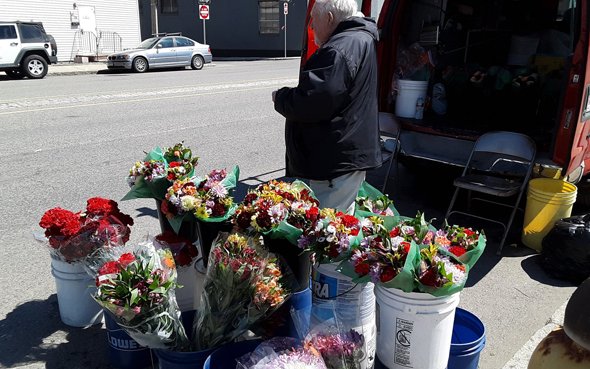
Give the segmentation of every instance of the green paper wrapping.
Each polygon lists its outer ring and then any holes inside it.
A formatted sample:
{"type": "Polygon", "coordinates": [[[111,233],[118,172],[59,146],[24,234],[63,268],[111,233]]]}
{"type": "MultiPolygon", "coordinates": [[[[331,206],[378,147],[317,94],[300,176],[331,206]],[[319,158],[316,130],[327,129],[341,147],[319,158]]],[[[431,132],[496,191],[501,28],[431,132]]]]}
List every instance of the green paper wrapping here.
{"type": "MultiPolygon", "coordinates": [[[[150,182],[145,181],[143,177],[138,179],[135,184],[130,190],[121,200],[127,200],[141,198],[153,198],[164,201],[167,190],[172,183],[165,176],[163,177],[157,178],[150,182]]],[[[146,155],[143,161],[148,161],[153,160],[163,162],[166,168],[168,168],[168,162],[165,158],[161,148],[160,147],[156,147],[146,155]]],[[[187,177],[191,177],[194,173],[194,167],[187,175],[187,177]]]]}
{"type": "MultiPolygon", "coordinates": [[[[232,169],[220,183],[222,185],[228,190],[230,196],[232,196],[232,193],[236,186],[239,179],[239,172],[240,174],[239,166],[234,165],[232,169]]],[[[221,222],[225,221],[234,214],[237,208],[237,204],[234,203],[226,213],[223,217],[196,218],[199,220],[205,222],[221,222]]]]}
{"type": "MultiPolygon", "coordinates": [[[[387,288],[394,288],[399,289],[405,292],[413,292],[416,288],[415,271],[419,264],[420,260],[418,245],[412,242],[406,259],[403,267],[399,274],[391,280],[385,283],[379,282],[380,285],[387,288]]],[[[371,282],[371,276],[367,275],[360,277],[355,273],[353,265],[349,260],[342,261],[336,270],[352,279],[352,283],[362,283],[371,282]]]]}
{"type": "MultiPolygon", "coordinates": [[[[383,193],[368,183],[368,182],[364,181],[361,186],[358,192],[357,197],[367,197],[371,199],[371,200],[375,200],[381,197],[386,196],[383,193]]],[[[392,218],[389,216],[385,216],[373,213],[374,212],[363,210],[355,210],[355,216],[360,217],[365,217],[372,216],[376,215],[385,218],[392,218]]],[[[387,207],[391,209],[395,216],[399,216],[400,214],[392,203],[387,207]]]]}
{"type": "MultiPolygon", "coordinates": [[[[127,200],[141,198],[155,198],[159,200],[163,200],[165,196],[166,191],[170,184],[166,177],[158,178],[151,182],[145,181],[141,176],[130,190],[121,200],[127,200]]],[[[160,147],[156,147],[147,154],[143,161],[148,161],[153,160],[163,162],[167,168],[168,164],[160,147]]]]}
{"type": "MultiPolygon", "coordinates": [[[[268,231],[262,233],[272,239],[286,239],[292,244],[297,246],[299,237],[303,234],[302,230],[288,223],[285,218],[278,226],[268,231]]],[[[291,184],[292,187],[300,192],[305,189],[308,190],[312,197],[317,200],[313,194],[313,190],[303,182],[299,180],[294,180],[291,184]]]]}
{"type": "MultiPolygon", "coordinates": [[[[456,293],[461,291],[463,289],[468,278],[468,274],[470,269],[469,265],[461,263],[461,262],[456,256],[441,247],[437,250],[443,255],[448,256],[453,259],[465,266],[465,277],[462,283],[459,284],[445,285],[437,288],[437,287],[426,286],[419,282],[417,277],[420,259],[419,252],[418,255],[418,263],[415,270],[415,280],[417,287],[418,292],[422,292],[431,294],[433,296],[438,297],[449,296],[456,293]]],[[[429,247],[429,245],[423,245],[425,246],[420,246],[420,250],[424,248],[429,247]]]]}
{"type": "Polygon", "coordinates": [[[476,246],[472,249],[468,251],[464,254],[456,258],[471,269],[479,259],[485,249],[487,240],[484,234],[480,233],[476,246]]]}
{"type": "Polygon", "coordinates": [[[297,246],[299,237],[303,234],[302,230],[290,224],[284,219],[277,227],[269,231],[262,233],[268,236],[272,239],[286,239],[292,244],[297,246]]]}
{"type": "MultiPolygon", "coordinates": [[[[222,217],[215,217],[203,218],[197,217],[192,213],[184,213],[183,215],[170,218],[167,218],[175,233],[178,233],[184,221],[193,221],[196,219],[203,222],[223,222],[230,218],[235,212],[237,208],[237,204],[234,203],[222,217]]],[[[228,190],[230,197],[232,191],[237,185],[239,174],[239,167],[235,164],[232,169],[220,183],[222,185],[228,190]]],[[[204,177],[197,177],[192,180],[196,185],[206,178],[204,177]]]]}

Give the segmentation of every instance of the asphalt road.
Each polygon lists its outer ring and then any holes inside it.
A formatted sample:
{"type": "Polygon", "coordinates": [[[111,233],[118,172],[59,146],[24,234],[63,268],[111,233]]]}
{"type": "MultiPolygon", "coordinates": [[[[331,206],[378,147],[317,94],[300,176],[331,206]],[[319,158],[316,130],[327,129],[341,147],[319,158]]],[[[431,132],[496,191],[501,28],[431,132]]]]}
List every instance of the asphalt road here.
{"type": "MultiPolygon", "coordinates": [[[[285,60],[217,62],[201,71],[183,70],[163,71],[141,74],[115,73],[69,76],[49,76],[42,80],[12,81],[0,75],[0,241],[0,254],[4,260],[0,275],[0,367],[53,368],[108,368],[105,330],[99,326],[84,330],[65,326],[60,322],[48,251],[34,240],[32,234],[45,210],[57,206],[74,210],[83,208],[88,197],[101,196],[118,200],[128,191],[125,178],[132,163],[143,158],[143,152],[159,145],[167,146],[184,140],[200,158],[199,172],[240,164],[242,182],[238,196],[244,193],[247,186],[284,175],[283,119],[272,108],[271,92],[279,87],[296,84],[298,59],[285,60]]],[[[502,258],[495,256],[497,241],[491,239],[485,254],[471,272],[467,287],[461,295],[460,306],[476,314],[487,327],[487,345],[481,356],[480,367],[484,369],[502,368],[536,331],[543,327],[574,290],[572,286],[547,277],[536,264],[537,256],[522,246],[507,247],[502,258]]],[[[396,182],[389,185],[388,191],[403,215],[412,215],[418,210],[426,211],[427,216],[441,219],[450,198],[450,183],[453,173],[447,169],[408,163],[401,166],[396,182]]],[[[135,218],[132,241],[159,231],[153,200],[132,200],[120,203],[122,210],[135,218]]],[[[383,179],[379,169],[368,177],[376,184],[383,179]]],[[[518,244],[518,231],[511,239],[518,244]]]]}

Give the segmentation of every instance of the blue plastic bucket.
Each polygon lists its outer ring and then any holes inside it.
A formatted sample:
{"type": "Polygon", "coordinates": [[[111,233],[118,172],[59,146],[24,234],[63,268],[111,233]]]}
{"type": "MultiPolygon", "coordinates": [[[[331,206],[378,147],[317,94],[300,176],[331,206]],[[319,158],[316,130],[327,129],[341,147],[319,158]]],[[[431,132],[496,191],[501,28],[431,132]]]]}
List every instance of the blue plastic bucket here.
{"type": "MultiPolygon", "coordinates": [[[[199,369],[203,368],[205,362],[208,357],[215,349],[210,349],[201,351],[189,352],[183,352],[159,349],[152,350],[155,352],[158,358],[158,369],[199,369]]],[[[181,321],[190,340],[193,332],[193,322],[195,314],[195,310],[192,310],[181,313],[181,321]]]]}
{"type": "Polygon", "coordinates": [[[477,369],[479,361],[480,353],[483,349],[486,343],[485,328],[481,320],[471,313],[461,308],[457,308],[455,315],[448,366],[448,369],[477,369]]]}
{"type": "Polygon", "coordinates": [[[237,363],[236,360],[245,355],[254,351],[263,341],[259,339],[251,340],[243,341],[227,344],[216,350],[209,356],[204,365],[203,369],[222,369],[235,368],[237,363]]]}
{"type": "Polygon", "coordinates": [[[215,349],[212,349],[194,352],[181,352],[157,349],[153,351],[155,352],[159,360],[159,369],[202,369],[208,357],[215,349]]]}
{"type": "Polygon", "coordinates": [[[107,331],[107,337],[109,349],[109,356],[111,364],[116,367],[122,369],[137,369],[151,367],[152,365],[151,351],[148,347],[141,346],[126,333],[107,312],[104,315],[105,324],[107,331]]]}
{"type": "Polygon", "coordinates": [[[271,337],[287,337],[300,338],[297,329],[297,324],[301,325],[300,329],[304,332],[308,331],[310,321],[312,302],[312,293],[310,287],[301,291],[293,293],[287,301],[276,311],[261,323],[261,328],[265,335],[271,337]],[[295,322],[291,313],[291,309],[295,310],[300,318],[298,323],[295,322]]]}

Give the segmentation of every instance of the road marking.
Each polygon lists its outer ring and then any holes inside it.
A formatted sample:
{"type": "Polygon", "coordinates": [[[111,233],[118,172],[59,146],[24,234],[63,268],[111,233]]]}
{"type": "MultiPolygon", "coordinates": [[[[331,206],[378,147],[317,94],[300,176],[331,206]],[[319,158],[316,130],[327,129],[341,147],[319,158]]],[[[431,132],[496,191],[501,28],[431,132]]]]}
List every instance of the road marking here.
{"type": "Polygon", "coordinates": [[[146,98],[123,100],[109,101],[85,104],[81,104],[62,106],[48,107],[44,108],[10,111],[0,112],[0,115],[5,115],[34,112],[56,110],[95,106],[114,104],[122,104],[136,102],[141,102],[168,99],[181,99],[190,97],[212,95],[224,93],[233,93],[267,89],[270,86],[265,86],[263,87],[245,89],[235,89],[228,91],[217,91],[184,95],[162,96],[158,96],[146,98]]]}
{"type": "MultiPolygon", "coordinates": [[[[272,84],[279,84],[283,83],[288,84],[293,84],[297,82],[297,79],[287,78],[270,78],[272,79],[256,80],[246,80],[234,82],[230,84],[226,83],[220,83],[202,86],[187,85],[171,86],[164,89],[160,88],[150,88],[142,90],[132,89],[128,91],[123,91],[114,95],[118,95],[131,93],[136,94],[144,93],[151,94],[172,90],[199,89],[222,88],[232,88],[226,86],[261,84],[259,83],[272,84]]],[[[4,100],[0,100],[0,111],[4,105],[10,105],[13,103],[19,104],[24,102],[29,103],[34,103],[63,98],[91,99],[97,96],[113,96],[113,94],[91,94],[90,93],[83,95],[75,95],[69,94],[45,96],[30,98],[21,98],[4,100]]]]}

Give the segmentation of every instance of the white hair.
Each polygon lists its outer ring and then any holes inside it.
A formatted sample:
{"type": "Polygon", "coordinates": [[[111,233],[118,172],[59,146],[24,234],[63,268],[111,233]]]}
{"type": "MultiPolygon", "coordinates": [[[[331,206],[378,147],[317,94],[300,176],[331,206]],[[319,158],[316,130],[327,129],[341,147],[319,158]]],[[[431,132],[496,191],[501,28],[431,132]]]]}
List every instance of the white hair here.
{"type": "Polygon", "coordinates": [[[322,13],[329,12],[333,14],[336,24],[356,14],[358,10],[356,0],[316,0],[315,4],[320,6],[322,13]]]}

